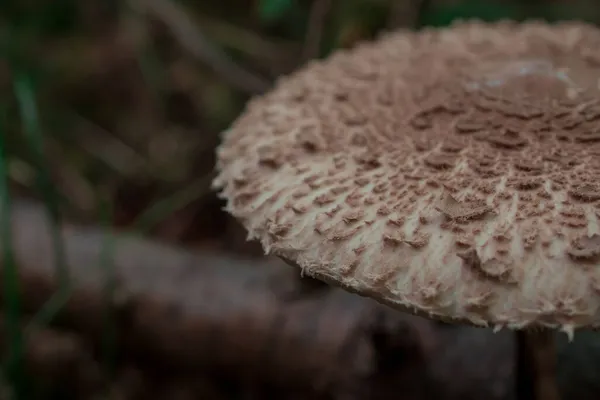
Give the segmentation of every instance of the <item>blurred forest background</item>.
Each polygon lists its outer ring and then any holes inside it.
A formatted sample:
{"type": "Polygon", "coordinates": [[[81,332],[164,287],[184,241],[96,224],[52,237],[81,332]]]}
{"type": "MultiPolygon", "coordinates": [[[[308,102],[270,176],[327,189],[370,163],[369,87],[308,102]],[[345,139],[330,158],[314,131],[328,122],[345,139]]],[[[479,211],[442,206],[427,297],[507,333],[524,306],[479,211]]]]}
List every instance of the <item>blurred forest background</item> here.
{"type": "Polygon", "coordinates": [[[221,211],[222,204],[210,190],[218,136],[242,110],[247,99],[268,90],[277,78],[311,60],[393,29],[444,26],[460,18],[578,20],[600,23],[600,2],[596,0],[148,0],[2,0],[0,6],[0,193],[3,259],[1,344],[6,382],[0,398],[121,399],[264,398],[266,392],[289,398],[385,398],[403,388],[407,398],[510,398],[510,351],[511,339],[437,333],[440,328],[419,319],[391,314],[368,301],[296,279],[293,271],[272,260],[263,260],[258,245],[245,242],[245,232],[221,211]],[[460,358],[466,348],[489,345],[495,339],[487,370],[460,358]],[[118,233],[126,245],[108,252],[112,242],[106,232],[118,233]],[[422,366],[439,348],[446,348],[435,366],[422,366]],[[428,392],[431,381],[445,382],[442,395],[428,392]],[[259,352],[271,352],[271,369],[266,368],[259,352]],[[465,375],[463,381],[452,379],[452,372],[465,375]],[[322,322],[309,318],[325,312],[322,322]],[[65,220],[79,227],[61,227],[65,220]],[[322,311],[324,304],[334,304],[329,311],[322,311]],[[11,219],[20,233],[11,232],[11,219]],[[72,278],[62,264],[71,266],[72,278]],[[289,343],[275,338],[290,336],[289,343]]]}

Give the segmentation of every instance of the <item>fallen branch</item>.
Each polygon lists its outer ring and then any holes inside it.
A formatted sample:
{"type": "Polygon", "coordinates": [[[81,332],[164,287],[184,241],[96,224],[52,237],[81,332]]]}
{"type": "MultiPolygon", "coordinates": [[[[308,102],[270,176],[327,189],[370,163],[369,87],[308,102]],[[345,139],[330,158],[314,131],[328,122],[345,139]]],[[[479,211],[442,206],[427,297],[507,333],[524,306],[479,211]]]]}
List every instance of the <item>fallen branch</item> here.
{"type": "MultiPolygon", "coordinates": [[[[200,378],[221,384],[220,390],[233,386],[238,387],[224,399],[251,393],[262,398],[266,393],[280,398],[365,399],[389,398],[401,394],[404,399],[511,399],[512,377],[514,367],[513,336],[508,332],[493,333],[487,330],[442,325],[391,310],[372,301],[342,291],[304,283],[298,278],[296,270],[274,260],[251,261],[220,254],[196,254],[123,234],[114,236],[113,261],[115,266],[117,286],[111,309],[116,331],[116,348],[119,359],[142,370],[144,376],[162,377],[168,382],[189,382],[173,386],[173,390],[185,390],[197,396],[204,389],[189,385],[200,378]]],[[[106,307],[103,283],[107,279],[99,263],[109,232],[100,229],[68,226],[62,232],[75,289],[69,301],[53,322],[54,326],[76,332],[92,346],[94,354],[101,354],[106,307]]],[[[17,202],[12,214],[14,246],[23,281],[25,308],[34,314],[56,290],[52,280],[52,251],[43,212],[32,203],[17,202]]],[[[567,345],[563,337],[559,350],[559,381],[566,398],[593,399],[600,395],[600,341],[592,333],[577,334],[575,343],[567,345]]]]}
{"type": "MultiPolygon", "coordinates": [[[[378,363],[385,358],[384,351],[398,355],[392,367],[398,371],[421,364],[432,346],[425,338],[430,325],[424,320],[396,313],[376,303],[336,289],[329,289],[304,292],[305,285],[297,278],[296,271],[277,261],[247,261],[221,255],[195,254],[137,238],[120,235],[115,238],[112,259],[115,265],[117,285],[112,310],[117,333],[117,346],[121,356],[169,373],[187,374],[199,371],[206,371],[253,385],[308,391],[321,394],[348,393],[351,398],[361,398],[360,394],[374,390],[370,382],[379,372],[378,363]],[[387,337],[396,337],[402,332],[400,340],[390,341],[387,337]],[[378,341],[381,348],[376,350],[374,340],[378,341]]],[[[103,324],[106,307],[103,284],[107,278],[100,264],[109,233],[96,229],[65,227],[63,237],[74,290],[69,300],[54,321],[54,325],[75,331],[97,344],[102,342],[103,324]]],[[[33,314],[49,300],[56,288],[52,279],[52,250],[44,215],[36,205],[19,203],[13,211],[13,242],[21,274],[26,309],[33,314]]]]}

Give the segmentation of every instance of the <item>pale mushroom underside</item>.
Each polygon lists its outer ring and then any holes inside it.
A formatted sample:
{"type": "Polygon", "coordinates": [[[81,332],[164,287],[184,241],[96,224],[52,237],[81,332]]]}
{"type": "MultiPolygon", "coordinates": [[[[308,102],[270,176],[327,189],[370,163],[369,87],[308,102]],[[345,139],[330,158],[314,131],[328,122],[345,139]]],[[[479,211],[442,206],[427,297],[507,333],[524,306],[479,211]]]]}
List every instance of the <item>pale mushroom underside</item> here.
{"type": "Polygon", "coordinates": [[[297,264],[304,272],[392,306],[436,318],[459,320],[482,326],[521,328],[532,326],[558,327],[570,333],[575,328],[600,326],[600,30],[584,24],[504,23],[486,24],[466,21],[444,29],[392,33],[350,50],[341,51],[326,60],[312,62],[298,72],[280,80],[273,91],[250,102],[245,111],[224,134],[218,153],[216,186],[227,201],[226,210],[239,219],[249,231],[249,237],[260,240],[265,250],[297,264]]]}

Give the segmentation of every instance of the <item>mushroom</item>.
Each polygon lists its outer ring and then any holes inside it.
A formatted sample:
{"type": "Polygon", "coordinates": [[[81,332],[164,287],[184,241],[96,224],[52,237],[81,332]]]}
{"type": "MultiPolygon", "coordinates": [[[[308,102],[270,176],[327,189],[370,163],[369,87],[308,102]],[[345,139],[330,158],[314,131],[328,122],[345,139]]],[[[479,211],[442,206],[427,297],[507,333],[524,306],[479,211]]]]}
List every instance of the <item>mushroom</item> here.
{"type": "Polygon", "coordinates": [[[226,210],[243,223],[250,239],[259,239],[266,253],[274,254],[299,267],[306,274],[401,310],[440,320],[498,329],[507,328],[517,331],[519,398],[557,399],[553,330],[565,331],[571,339],[576,328],[600,326],[600,30],[584,23],[505,22],[491,23],[463,21],[446,28],[391,32],[376,40],[337,52],[325,60],[313,61],[294,74],[280,79],[272,91],[251,101],[244,112],[223,135],[217,156],[217,176],[213,184],[226,201],[226,210]]]}

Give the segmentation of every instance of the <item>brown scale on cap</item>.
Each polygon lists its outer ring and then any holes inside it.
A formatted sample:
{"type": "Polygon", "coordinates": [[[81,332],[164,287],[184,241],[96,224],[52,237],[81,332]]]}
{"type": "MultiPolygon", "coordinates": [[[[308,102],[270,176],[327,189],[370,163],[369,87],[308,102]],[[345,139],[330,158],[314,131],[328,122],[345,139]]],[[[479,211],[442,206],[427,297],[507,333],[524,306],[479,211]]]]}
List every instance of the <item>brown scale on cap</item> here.
{"type": "Polygon", "coordinates": [[[536,324],[567,329],[600,325],[600,77],[600,30],[580,23],[553,25],[467,22],[446,29],[394,33],[351,50],[340,51],[327,60],[312,62],[300,71],[281,80],[272,92],[249,103],[245,112],[224,135],[218,155],[216,186],[227,201],[227,210],[242,221],[252,238],[260,239],[266,251],[290,260],[312,275],[393,306],[444,319],[456,319],[480,325],[519,327],[536,324]]]}

